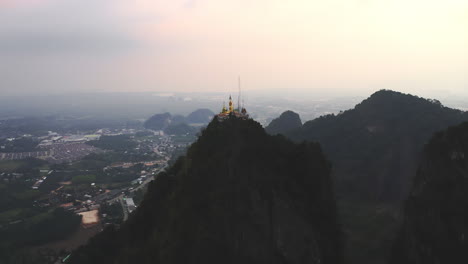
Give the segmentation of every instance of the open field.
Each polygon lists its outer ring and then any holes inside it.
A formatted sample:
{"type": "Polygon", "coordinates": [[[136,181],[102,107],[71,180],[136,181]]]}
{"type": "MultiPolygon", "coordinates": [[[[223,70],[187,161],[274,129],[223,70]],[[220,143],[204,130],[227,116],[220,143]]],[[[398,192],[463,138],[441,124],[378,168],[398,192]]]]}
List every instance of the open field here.
{"type": "Polygon", "coordinates": [[[3,172],[12,172],[16,170],[21,167],[24,163],[24,161],[14,160],[16,161],[10,160],[6,160],[4,161],[0,161],[0,171],[3,172]]]}
{"type": "Polygon", "coordinates": [[[52,249],[59,253],[62,250],[67,250],[69,251],[77,248],[82,245],[86,244],[89,239],[100,232],[102,228],[100,224],[94,226],[89,228],[85,228],[81,227],[74,233],[66,239],[53,242],[34,248],[33,250],[52,249]]]}
{"type": "Polygon", "coordinates": [[[99,218],[98,210],[91,210],[93,211],[82,212],[78,214],[82,216],[82,225],[84,228],[88,228],[95,225],[99,223],[100,219],[99,218]]]}

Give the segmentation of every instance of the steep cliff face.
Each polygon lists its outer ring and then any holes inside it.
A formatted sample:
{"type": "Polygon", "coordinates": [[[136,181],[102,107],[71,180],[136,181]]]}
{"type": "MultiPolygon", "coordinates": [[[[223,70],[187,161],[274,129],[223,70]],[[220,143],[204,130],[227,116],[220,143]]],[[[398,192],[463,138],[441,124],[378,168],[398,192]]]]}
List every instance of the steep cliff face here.
{"type": "Polygon", "coordinates": [[[301,129],[289,132],[287,136],[298,141],[306,140],[319,142],[323,147],[325,153],[334,164],[335,178],[338,194],[347,197],[388,202],[399,202],[407,196],[411,181],[416,172],[419,159],[423,146],[435,132],[468,120],[468,113],[445,107],[435,100],[429,100],[410,95],[392,91],[383,90],[375,93],[352,109],[337,115],[329,115],[304,123],[301,129]]]}
{"type": "Polygon", "coordinates": [[[468,263],[468,122],[456,127],[452,127],[444,132],[437,133],[425,148],[424,153],[424,158],[421,163],[408,199],[405,204],[404,215],[404,221],[394,247],[390,263],[401,264],[409,263],[413,264],[448,263],[452,264],[461,263],[468,263]]]}
{"type": "Polygon", "coordinates": [[[109,229],[91,240],[89,244],[72,255],[71,263],[273,263],[317,263],[332,264],[341,263],[342,253],[341,231],[337,220],[336,207],[330,179],[330,165],[324,157],[318,144],[311,143],[296,145],[281,136],[269,136],[256,121],[230,118],[222,122],[213,120],[195,143],[189,149],[186,155],[165,173],[160,174],[150,186],[147,194],[141,205],[122,228],[118,230],[109,229]]]}
{"type": "Polygon", "coordinates": [[[265,129],[268,133],[273,135],[278,134],[284,134],[292,130],[300,128],[302,126],[302,122],[300,118],[299,114],[296,113],[292,111],[285,111],[277,118],[271,121],[271,122],[265,129]]]}
{"type": "Polygon", "coordinates": [[[430,100],[407,94],[382,89],[351,109],[336,115],[328,115],[306,122],[301,128],[285,133],[288,137],[299,142],[304,140],[319,142],[333,165],[333,173],[343,226],[346,237],[346,256],[348,263],[385,263],[388,259],[395,234],[400,223],[400,204],[408,195],[412,180],[416,174],[422,151],[424,146],[435,132],[468,120],[468,113],[445,107],[436,100],[430,100]]]}

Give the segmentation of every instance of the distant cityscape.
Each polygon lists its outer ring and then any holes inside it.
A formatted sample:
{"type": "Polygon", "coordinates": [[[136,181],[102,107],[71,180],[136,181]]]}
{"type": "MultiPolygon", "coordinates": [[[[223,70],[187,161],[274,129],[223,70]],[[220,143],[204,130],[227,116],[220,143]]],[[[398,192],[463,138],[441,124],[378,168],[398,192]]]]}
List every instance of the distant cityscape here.
{"type": "Polygon", "coordinates": [[[65,129],[58,131],[48,131],[26,134],[20,129],[9,130],[4,126],[4,135],[0,135],[0,189],[4,186],[19,186],[13,195],[24,197],[17,201],[18,205],[0,208],[0,230],[6,231],[19,225],[28,225],[36,218],[59,208],[81,216],[81,227],[56,249],[59,250],[70,250],[83,243],[90,237],[99,232],[107,225],[114,224],[118,225],[127,220],[129,216],[138,206],[149,183],[197,138],[194,133],[182,133],[175,135],[166,134],[163,130],[150,130],[140,126],[129,128],[125,125],[120,127],[102,128],[72,132],[65,129]],[[28,211],[38,212],[31,215],[22,213],[28,211]]]}

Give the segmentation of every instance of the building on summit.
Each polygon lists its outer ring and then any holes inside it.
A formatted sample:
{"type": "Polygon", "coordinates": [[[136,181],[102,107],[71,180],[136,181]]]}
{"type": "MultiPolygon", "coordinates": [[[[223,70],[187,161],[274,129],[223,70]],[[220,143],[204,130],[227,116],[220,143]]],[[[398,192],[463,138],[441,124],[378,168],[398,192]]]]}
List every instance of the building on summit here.
{"type": "Polygon", "coordinates": [[[231,116],[234,116],[240,118],[247,119],[250,117],[249,116],[245,108],[240,106],[240,104],[239,104],[237,109],[234,108],[234,104],[232,100],[232,98],[230,95],[229,100],[229,106],[227,109],[224,103],[223,106],[222,111],[217,115],[218,120],[222,120],[226,119],[231,116]]]}

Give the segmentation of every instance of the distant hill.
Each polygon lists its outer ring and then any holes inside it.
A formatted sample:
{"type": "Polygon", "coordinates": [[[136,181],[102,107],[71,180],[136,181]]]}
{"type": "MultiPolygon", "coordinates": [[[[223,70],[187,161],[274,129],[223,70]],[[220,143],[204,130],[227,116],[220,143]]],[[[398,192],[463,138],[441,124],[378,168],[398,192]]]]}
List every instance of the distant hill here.
{"type": "Polygon", "coordinates": [[[171,123],[174,124],[186,123],[186,118],[182,115],[173,115],[171,118],[171,123]]]}
{"type": "Polygon", "coordinates": [[[299,114],[296,113],[292,111],[285,111],[277,118],[271,121],[271,122],[265,129],[268,133],[273,135],[278,134],[284,134],[292,130],[300,128],[302,126],[302,122],[300,118],[299,114]]]}
{"type": "Polygon", "coordinates": [[[387,90],[382,90],[375,93],[352,109],[336,115],[327,115],[305,123],[302,127],[291,132],[286,133],[288,137],[298,141],[306,140],[319,142],[334,165],[335,180],[339,195],[369,200],[388,201],[399,201],[406,196],[412,178],[415,174],[418,162],[423,146],[429,139],[433,133],[464,121],[468,121],[468,113],[445,107],[437,100],[428,100],[415,96],[387,90]]]}
{"type": "Polygon", "coordinates": [[[172,135],[176,135],[193,134],[197,132],[197,129],[188,125],[185,123],[176,123],[168,126],[164,131],[167,134],[172,135]]]}
{"type": "Polygon", "coordinates": [[[215,114],[208,109],[198,109],[190,114],[186,117],[179,115],[171,115],[170,113],[156,114],[151,117],[146,121],[144,123],[144,127],[147,129],[158,130],[162,130],[169,134],[174,134],[178,135],[197,132],[198,129],[189,126],[188,124],[205,124],[209,123],[215,114]]]}
{"type": "Polygon", "coordinates": [[[161,114],[156,114],[154,115],[144,122],[144,126],[146,129],[159,130],[163,130],[167,127],[168,127],[171,122],[171,119],[172,117],[170,113],[165,113],[161,114]]]}
{"type": "Polygon", "coordinates": [[[215,114],[211,110],[207,109],[198,109],[193,112],[189,114],[186,118],[186,122],[190,124],[191,123],[201,123],[205,124],[209,123],[215,114]]]}
{"type": "Polygon", "coordinates": [[[192,263],[217,264],[260,263],[277,264],[288,263],[292,264],[309,263],[338,264],[342,263],[341,231],[338,222],[330,175],[331,166],[322,153],[320,146],[314,143],[294,144],[282,136],[269,136],[258,122],[231,117],[221,122],[215,118],[202,133],[198,140],[189,148],[186,156],[181,158],[165,172],[158,175],[150,185],[143,201],[136,211],[120,229],[108,228],[91,240],[87,246],[81,248],[72,254],[70,263],[141,263],[188,264],[192,263]]]}
{"type": "Polygon", "coordinates": [[[413,183],[409,197],[405,203],[403,223],[394,248],[390,263],[395,264],[457,264],[468,263],[468,146],[468,123],[464,123],[456,127],[452,127],[445,131],[436,134],[425,148],[424,155],[413,183]]]}

